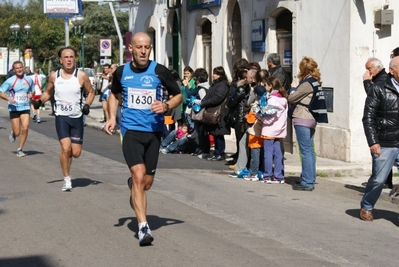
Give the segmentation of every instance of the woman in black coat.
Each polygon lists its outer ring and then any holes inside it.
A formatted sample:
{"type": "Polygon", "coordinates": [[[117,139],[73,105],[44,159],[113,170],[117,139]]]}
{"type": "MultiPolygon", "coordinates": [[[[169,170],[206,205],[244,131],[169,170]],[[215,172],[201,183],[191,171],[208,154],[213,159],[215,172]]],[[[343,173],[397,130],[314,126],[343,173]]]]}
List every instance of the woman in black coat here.
{"type": "MultiPolygon", "coordinates": [[[[229,86],[225,72],[224,68],[221,66],[214,68],[212,76],[213,82],[211,86],[208,91],[207,95],[203,98],[201,102],[201,106],[205,108],[210,107],[214,107],[223,104],[225,100],[229,91],[229,86]]],[[[208,158],[208,160],[216,161],[225,160],[225,147],[226,147],[224,135],[230,135],[230,128],[226,122],[228,115],[228,109],[223,105],[221,111],[221,118],[218,124],[212,125],[205,125],[205,130],[210,134],[214,136],[215,144],[215,149],[212,157],[208,158]]]]}

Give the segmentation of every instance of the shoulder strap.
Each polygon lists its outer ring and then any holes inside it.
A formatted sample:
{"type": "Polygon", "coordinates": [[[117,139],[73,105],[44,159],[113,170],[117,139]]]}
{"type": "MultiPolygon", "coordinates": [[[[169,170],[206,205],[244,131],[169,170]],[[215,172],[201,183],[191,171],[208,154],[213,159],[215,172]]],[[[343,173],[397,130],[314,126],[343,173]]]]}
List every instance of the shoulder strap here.
{"type": "Polygon", "coordinates": [[[11,89],[14,89],[14,87],[18,79],[17,75],[16,77],[15,75],[15,79],[11,87],[11,89]]]}

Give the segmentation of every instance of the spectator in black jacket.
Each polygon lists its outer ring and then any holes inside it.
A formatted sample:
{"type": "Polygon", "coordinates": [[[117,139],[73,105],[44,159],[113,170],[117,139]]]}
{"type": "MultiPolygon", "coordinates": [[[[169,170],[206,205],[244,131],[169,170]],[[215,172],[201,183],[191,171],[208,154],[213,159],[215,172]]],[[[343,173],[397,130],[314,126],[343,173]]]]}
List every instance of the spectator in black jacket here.
{"type": "Polygon", "coordinates": [[[365,65],[366,70],[363,76],[363,82],[364,88],[366,92],[367,93],[370,86],[375,83],[385,83],[387,76],[387,74],[384,67],[383,66],[382,61],[376,58],[369,58],[365,65]]]}
{"type": "MultiPolygon", "coordinates": [[[[384,84],[386,80],[388,75],[385,70],[382,63],[380,59],[374,58],[369,58],[365,65],[366,70],[363,76],[363,83],[366,94],[368,93],[368,89],[374,84],[380,83],[384,84]]],[[[392,178],[393,174],[391,170],[387,178],[386,185],[387,187],[392,189],[393,187],[392,178]]]]}
{"type": "Polygon", "coordinates": [[[392,166],[399,155],[399,120],[398,116],[399,94],[399,57],[394,57],[391,61],[389,67],[389,74],[384,84],[378,83],[372,85],[368,93],[365,104],[363,118],[363,126],[372,157],[372,174],[368,181],[361,203],[360,218],[366,221],[373,221],[373,216],[372,211],[376,202],[380,195],[392,166]]]}
{"type": "Polygon", "coordinates": [[[239,152],[239,141],[247,129],[246,120],[246,116],[248,113],[250,108],[247,104],[247,100],[250,92],[250,87],[246,79],[248,69],[239,68],[236,75],[237,79],[238,79],[235,87],[231,86],[230,88],[230,92],[228,96],[226,105],[229,110],[229,122],[230,126],[234,129],[236,138],[237,157],[233,157],[233,160],[228,162],[230,166],[231,165],[235,164],[237,160],[239,152]]]}

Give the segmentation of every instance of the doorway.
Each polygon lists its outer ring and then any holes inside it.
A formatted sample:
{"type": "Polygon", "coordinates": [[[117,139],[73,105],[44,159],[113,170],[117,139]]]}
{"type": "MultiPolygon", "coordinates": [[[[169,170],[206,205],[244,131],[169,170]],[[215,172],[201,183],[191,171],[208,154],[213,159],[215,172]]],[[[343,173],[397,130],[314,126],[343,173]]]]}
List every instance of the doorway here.
{"type": "MultiPolygon", "coordinates": [[[[289,10],[285,9],[276,17],[276,26],[277,48],[277,52],[280,56],[281,60],[281,65],[288,74],[292,81],[292,18],[292,14],[289,10]]],[[[286,152],[293,153],[293,133],[292,120],[288,118],[287,125],[287,136],[284,140],[284,147],[286,152]]]]}
{"type": "Polygon", "coordinates": [[[211,22],[207,19],[202,25],[201,27],[202,31],[202,35],[203,55],[203,60],[204,68],[207,72],[209,77],[209,81],[210,83],[210,78],[212,75],[212,26],[211,22]]]}

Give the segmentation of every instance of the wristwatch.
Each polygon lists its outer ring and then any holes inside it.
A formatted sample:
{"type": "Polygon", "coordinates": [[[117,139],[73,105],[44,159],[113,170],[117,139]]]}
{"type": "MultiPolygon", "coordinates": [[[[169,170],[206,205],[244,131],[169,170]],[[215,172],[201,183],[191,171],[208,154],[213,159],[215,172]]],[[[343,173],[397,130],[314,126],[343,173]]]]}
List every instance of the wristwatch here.
{"type": "Polygon", "coordinates": [[[166,102],[164,102],[164,103],[166,107],[166,112],[170,111],[169,110],[169,104],[166,102]]]}

